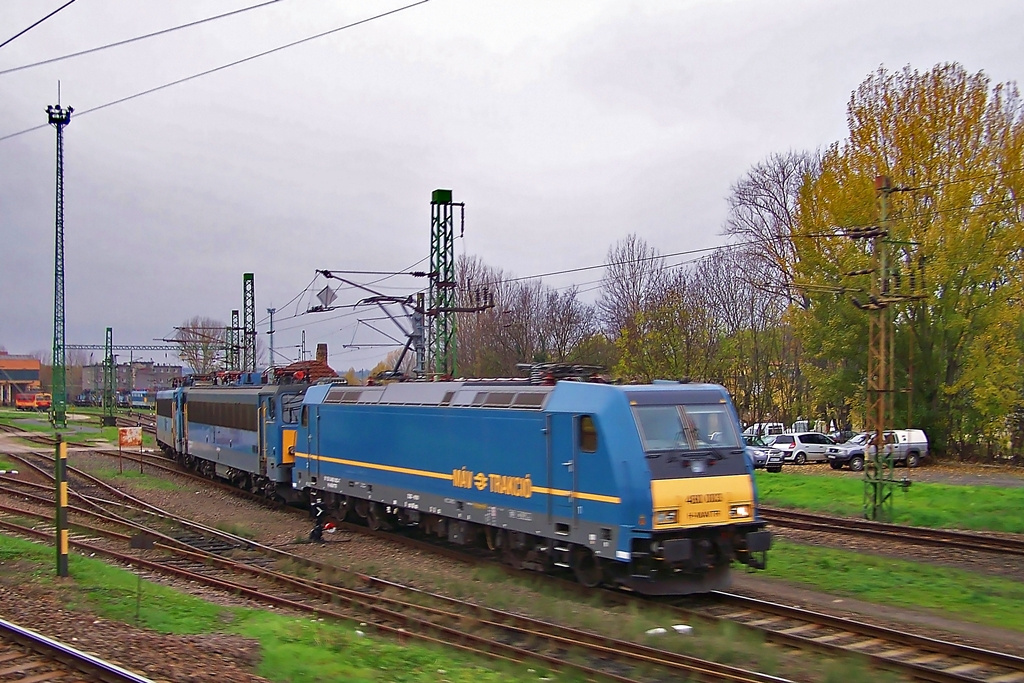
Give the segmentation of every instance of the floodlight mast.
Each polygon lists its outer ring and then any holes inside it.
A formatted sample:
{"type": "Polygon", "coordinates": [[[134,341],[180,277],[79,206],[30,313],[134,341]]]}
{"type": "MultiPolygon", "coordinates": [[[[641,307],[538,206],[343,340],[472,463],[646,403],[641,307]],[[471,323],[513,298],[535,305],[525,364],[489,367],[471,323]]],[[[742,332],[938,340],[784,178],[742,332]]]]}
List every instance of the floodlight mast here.
{"type": "Polygon", "coordinates": [[[54,320],[52,354],[51,406],[50,416],[53,426],[58,429],[67,428],[67,420],[65,321],[64,220],[63,143],[63,128],[70,123],[73,107],[62,108],[59,104],[47,106],[48,122],[56,128],[56,189],[55,212],[55,258],[54,281],[54,320]]]}

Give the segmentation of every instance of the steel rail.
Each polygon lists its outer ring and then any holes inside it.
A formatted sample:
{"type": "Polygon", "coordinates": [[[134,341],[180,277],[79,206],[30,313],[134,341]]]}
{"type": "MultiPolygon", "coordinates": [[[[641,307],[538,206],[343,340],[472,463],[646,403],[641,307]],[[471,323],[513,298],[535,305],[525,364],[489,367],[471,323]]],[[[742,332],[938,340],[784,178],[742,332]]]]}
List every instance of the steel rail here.
{"type": "Polygon", "coordinates": [[[763,507],[759,508],[763,518],[774,526],[849,535],[890,539],[898,542],[937,547],[947,547],[1016,555],[1024,555],[1024,535],[1016,539],[955,530],[890,524],[866,520],[817,514],[808,512],[763,507]]]}
{"type": "MultiPolygon", "coordinates": [[[[15,642],[50,660],[89,676],[91,680],[101,681],[105,683],[153,683],[153,681],[117,665],[106,661],[36,632],[0,618],[0,640],[15,642]]],[[[63,677],[55,671],[52,676],[54,679],[63,677]]]]}
{"type": "MultiPolygon", "coordinates": [[[[362,591],[317,583],[313,580],[286,575],[225,558],[215,553],[173,549],[176,554],[186,557],[205,573],[200,574],[183,568],[137,558],[74,538],[71,543],[78,548],[144,567],[152,571],[172,574],[224,590],[239,592],[251,598],[278,605],[346,619],[359,618],[317,605],[312,606],[266,593],[250,586],[209,576],[208,567],[211,563],[230,571],[243,571],[306,593],[331,603],[344,602],[401,626],[390,626],[377,622],[375,626],[401,637],[410,637],[409,627],[427,631],[440,631],[439,638],[431,641],[451,645],[453,637],[479,645],[485,649],[462,647],[492,657],[496,648],[503,658],[521,662],[531,658],[559,668],[571,668],[591,676],[626,682],[636,679],[601,668],[566,660],[561,656],[554,656],[469,633],[409,614],[419,612],[443,621],[461,623],[465,618],[465,611],[497,615],[498,619],[473,618],[475,628],[488,627],[526,642],[545,640],[556,652],[563,648],[581,649],[593,656],[631,660],[638,665],[656,666],[685,673],[699,680],[732,681],[747,683],[780,683],[782,679],[690,657],[551,624],[412,589],[416,593],[433,597],[464,609],[463,613],[453,613],[376,594],[371,596],[362,591]]],[[[0,526],[23,534],[47,537],[45,532],[0,520],[0,526]]],[[[105,530],[83,527],[94,533],[106,535],[123,541],[128,538],[105,530]]],[[[19,515],[45,517],[23,510],[11,510],[19,515]]],[[[394,588],[406,589],[398,584],[389,584],[394,588]]]]}

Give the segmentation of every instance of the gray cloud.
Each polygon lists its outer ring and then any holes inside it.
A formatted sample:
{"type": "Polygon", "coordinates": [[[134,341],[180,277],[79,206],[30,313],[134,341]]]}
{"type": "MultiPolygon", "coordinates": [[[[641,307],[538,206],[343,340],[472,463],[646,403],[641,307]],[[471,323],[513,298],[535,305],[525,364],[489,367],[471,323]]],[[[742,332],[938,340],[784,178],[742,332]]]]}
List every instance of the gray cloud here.
{"type": "MultiPolygon", "coordinates": [[[[821,147],[843,137],[848,94],[878,65],[928,67],[952,59],[1001,81],[1019,78],[1019,3],[908,2],[897,6],[848,2],[483,2],[435,0],[425,6],[117,106],[74,118],[66,133],[67,340],[97,344],[110,324],[118,342],[147,343],[194,314],[226,319],[241,303],[241,274],[255,271],[259,318],[271,304],[280,308],[277,347],[295,346],[303,328],[309,344],[328,340],[336,367],[369,366],[383,353],[378,349],[344,350],[341,345],[373,340],[365,328],[354,332],[355,317],[291,317],[309,301],[285,306],[314,277],[314,268],[397,270],[428,256],[430,190],[449,186],[467,206],[466,236],[456,248],[519,276],[601,263],[610,244],[633,231],[664,252],[717,245],[730,183],[770,152],[821,147]]],[[[0,135],[43,123],[60,78],[63,102],[79,111],[393,7],[379,0],[341,3],[324,0],[287,0],[266,9],[140,44],[0,77],[0,135]]],[[[54,135],[51,129],[0,142],[0,270],[9,284],[0,300],[0,343],[15,353],[50,347],[52,312],[54,135]]],[[[0,50],[0,69],[138,34],[238,7],[236,3],[188,1],[142,6],[122,0],[95,0],[75,5],[0,50]]],[[[39,17],[33,2],[9,7],[7,26],[27,25],[39,17]]],[[[379,283],[393,294],[423,285],[408,277],[379,283]]],[[[555,286],[598,279],[599,272],[546,279],[555,286]]]]}

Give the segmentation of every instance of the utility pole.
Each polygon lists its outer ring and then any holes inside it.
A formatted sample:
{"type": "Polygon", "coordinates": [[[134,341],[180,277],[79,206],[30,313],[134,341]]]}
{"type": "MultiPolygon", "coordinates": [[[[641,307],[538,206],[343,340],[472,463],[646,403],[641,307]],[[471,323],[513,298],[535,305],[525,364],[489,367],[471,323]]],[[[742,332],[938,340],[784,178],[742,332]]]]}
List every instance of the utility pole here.
{"type": "MultiPolygon", "coordinates": [[[[847,230],[847,235],[854,239],[871,239],[872,267],[865,271],[856,271],[852,275],[872,273],[867,302],[853,301],[854,305],[869,313],[866,417],[867,432],[871,435],[866,445],[863,500],[865,517],[872,520],[889,521],[893,520],[893,493],[896,486],[909,487],[909,479],[896,480],[892,447],[885,443],[885,431],[896,424],[894,400],[895,337],[893,319],[893,305],[906,301],[922,299],[926,297],[923,280],[923,258],[920,272],[916,273],[911,262],[907,276],[910,286],[909,292],[901,289],[902,278],[894,278],[897,267],[889,251],[892,240],[887,239],[890,233],[891,193],[908,191],[908,188],[894,187],[889,176],[879,176],[874,180],[880,225],[847,230]],[[920,282],[921,291],[915,290],[915,282],[920,282]]],[[[908,354],[908,381],[912,381],[912,356],[908,354]]]]}
{"type": "Polygon", "coordinates": [[[256,328],[254,281],[254,273],[243,273],[243,337],[242,372],[254,372],[256,367],[256,341],[257,337],[256,328]]]}
{"type": "Polygon", "coordinates": [[[102,426],[116,426],[115,411],[115,362],[113,353],[112,334],[112,328],[108,327],[106,331],[105,351],[103,363],[102,426]]]}
{"type": "Polygon", "coordinates": [[[867,520],[892,521],[893,497],[895,482],[894,463],[890,450],[886,448],[884,433],[892,418],[892,368],[893,360],[891,343],[892,327],[891,312],[887,298],[889,282],[887,245],[883,242],[889,233],[889,221],[891,182],[887,176],[878,176],[875,181],[876,197],[879,209],[880,227],[870,238],[874,273],[871,286],[868,351],[867,390],[867,427],[875,450],[865,459],[864,482],[864,509],[867,520]]]}
{"type": "Polygon", "coordinates": [[[267,311],[269,315],[269,328],[268,332],[269,340],[269,358],[270,380],[273,383],[275,366],[274,357],[274,344],[273,340],[274,330],[274,315],[276,311],[276,308],[268,308],[267,311]]]}
{"type": "Polygon", "coordinates": [[[62,108],[60,104],[47,106],[48,122],[56,128],[56,189],[54,307],[54,325],[52,355],[51,421],[58,430],[67,427],[66,412],[67,408],[66,381],[64,256],[64,233],[63,218],[64,214],[63,167],[63,128],[70,123],[73,107],[62,108]]]}

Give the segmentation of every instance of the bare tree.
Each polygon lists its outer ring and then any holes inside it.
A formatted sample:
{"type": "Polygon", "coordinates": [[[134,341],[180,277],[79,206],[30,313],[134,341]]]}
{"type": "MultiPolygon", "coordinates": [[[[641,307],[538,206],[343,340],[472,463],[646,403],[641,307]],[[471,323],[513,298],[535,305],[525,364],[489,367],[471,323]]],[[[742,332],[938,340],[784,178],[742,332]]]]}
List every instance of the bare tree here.
{"type": "Polygon", "coordinates": [[[539,280],[518,280],[508,277],[503,271],[487,266],[475,256],[459,261],[457,276],[460,291],[475,291],[486,287],[494,302],[495,307],[476,313],[460,313],[458,317],[458,362],[460,373],[472,376],[509,376],[517,373],[516,364],[526,362],[580,360],[578,354],[582,345],[593,338],[596,326],[594,308],[580,301],[575,287],[562,293],[546,286],[539,280]]]}
{"type": "Polygon", "coordinates": [[[206,374],[221,368],[226,344],[226,327],[224,323],[211,318],[196,316],[186,321],[176,329],[175,339],[179,347],[179,357],[185,362],[198,374],[206,374]]]}
{"type": "Polygon", "coordinates": [[[548,290],[541,324],[546,338],[546,347],[550,355],[550,360],[559,362],[568,360],[581,345],[596,332],[595,307],[580,301],[577,286],[560,293],[556,290],[548,290]]]}
{"type": "Polygon", "coordinates": [[[49,348],[45,350],[33,350],[27,355],[40,361],[41,365],[48,366],[52,364],[52,352],[49,348]]]}
{"type": "Polygon", "coordinates": [[[817,154],[791,151],[783,154],[777,152],[751,168],[746,175],[733,185],[728,200],[730,212],[725,225],[725,234],[743,239],[743,248],[750,257],[760,262],[768,276],[759,286],[768,291],[783,294],[806,309],[810,305],[806,295],[796,292],[792,286],[797,256],[792,239],[797,223],[800,192],[806,181],[820,174],[820,160],[817,154]]]}
{"type": "Polygon", "coordinates": [[[89,365],[93,365],[93,355],[91,352],[81,349],[72,349],[67,351],[66,352],[66,365],[76,367],[89,365]]]}
{"type": "Polygon", "coordinates": [[[665,278],[663,260],[658,251],[635,234],[631,234],[609,248],[606,259],[607,269],[602,284],[602,293],[597,305],[597,312],[607,334],[614,339],[642,311],[651,299],[661,296],[665,278]]]}
{"type": "Polygon", "coordinates": [[[457,313],[457,355],[460,374],[479,377],[507,374],[507,362],[500,350],[500,339],[504,323],[503,312],[509,307],[508,294],[509,286],[505,281],[506,277],[503,271],[487,265],[475,255],[457,261],[456,277],[461,301],[467,292],[485,291],[494,299],[495,307],[478,313],[457,313]]]}

